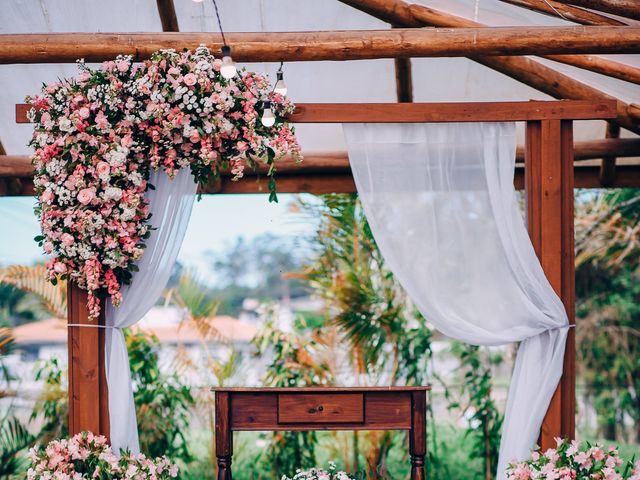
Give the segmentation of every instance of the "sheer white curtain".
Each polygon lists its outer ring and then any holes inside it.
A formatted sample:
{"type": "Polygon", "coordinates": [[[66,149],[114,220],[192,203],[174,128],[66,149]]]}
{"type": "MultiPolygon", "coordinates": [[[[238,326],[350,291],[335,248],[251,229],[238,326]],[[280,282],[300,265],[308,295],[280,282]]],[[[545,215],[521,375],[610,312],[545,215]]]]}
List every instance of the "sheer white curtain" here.
{"type": "Polygon", "coordinates": [[[548,282],[533,249],[521,216],[513,183],[516,145],[514,123],[449,123],[445,124],[364,124],[344,125],[351,166],[359,194],[376,240],[387,263],[420,311],[438,330],[451,337],[476,345],[497,345],[521,341],[510,389],[501,444],[498,479],[504,478],[504,469],[509,462],[527,457],[537,438],[544,415],[561,375],[568,321],[564,307],[548,282]]]}
{"type": "Polygon", "coordinates": [[[106,328],[106,369],[109,394],[110,428],[111,443],[115,452],[127,448],[135,453],[139,453],[139,443],[128,356],[123,334],[121,329],[133,325],[139,321],[157,301],[166,285],[172,270],[188,225],[197,187],[188,169],[182,169],[172,180],[162,171],[152,172],[149,182],[157,188],[147,192],[151,214],[150,224],[155,228],[146,243],[147,247],[138,264],[139,271],[134,273],[132,283],[123,289],[123,299],[120,307],[114,308],[109,301],[106,308],[106,325],[113,328],[106,328]]]}

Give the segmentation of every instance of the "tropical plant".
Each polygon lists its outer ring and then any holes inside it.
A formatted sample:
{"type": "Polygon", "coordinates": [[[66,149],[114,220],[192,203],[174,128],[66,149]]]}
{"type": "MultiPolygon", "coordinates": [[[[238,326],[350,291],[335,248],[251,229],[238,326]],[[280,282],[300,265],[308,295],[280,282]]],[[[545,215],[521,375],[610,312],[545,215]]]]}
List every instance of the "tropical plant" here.
{"type": "Polygon", "coordinates": [[[0,419],[0,479],[8,479],[12,478],[25,470],[26,460],[22,454],[34,443],[35,438],[27,429],[25,425],[16,418],[10,415],[6,415],[0,419]]]}
{"type": "MultiPolygon", "coordinates": [[[[429,360],[431,356],[431,330],[422,316],[416,312],[385,263],[378,249],[360,203],[354,195],[326,195],[318,202],[299,202],[299,208],[302,213],[320,221],[313,237],[309,242],[313,247],[313,259],[297,277],[308,282],[313,294],[325,301],[325,322],[315,333],[317,341],[332,349],[326,356],[334,374],[334,381],[345,379],[344,364],[349,365],[346,381],[353,382],[354,377],[361,385],[411,385],[428,383],[429,360]]],[[[392,432],[353,433],[353,455],[352,468],[357,471],[359,450],[363,453],[367,475],[371,478],[379,478],[389,475],[386,463],[397,433],[392,432]]]]}
{"type": "Polygon", "coordinates": [[[27,293],[33,294],[40,302],[39,314],[45,312],[58,318],[63,318],[67,316],[66,295],[66,290],[64,281],[60,282],[56,285],[51,284],[47,279],[47,268],[43,265],[26,266],[18,265],[14,265],[0,268],[0,283],[13,286],[27,293]]]}

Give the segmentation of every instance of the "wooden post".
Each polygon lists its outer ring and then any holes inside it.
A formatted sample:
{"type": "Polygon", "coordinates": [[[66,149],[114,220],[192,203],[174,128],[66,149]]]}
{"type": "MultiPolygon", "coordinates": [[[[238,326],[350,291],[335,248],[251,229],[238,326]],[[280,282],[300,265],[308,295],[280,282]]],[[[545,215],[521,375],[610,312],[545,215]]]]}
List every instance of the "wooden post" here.
{"type": "Polygon", "coordinates": [[[216,480],[232,480],[232,474],[231,467],[233,450],[232,440],[230,406],[229,392],[215,392],[215,437],[217,464],[218,470],[216,480]]]}
{"type": "MultiPolygon", "coordinates": [[[[92,327],[68,327],[69,418],[69,431],[70,435],[89,430],[95,434],[109,436],[109,425],[108,394],[105,369],[105,329],[92,327]]],[[[96,325],[96,321],[89,321],[87,306],[87,293],[69,281],[68,292],[68,324],[81,324],[96,325]]],[[[97,323],[104,325],[104,309],[97,323]]]]}
{"type": "MultiPolygon", "coordinates": [[[[575,294],[574,235],[572,122],[564,120],[527,121],[525,152],[525,185],[527,197],[527,216],[529,231],[533,245],[551,285],[564,303],[571,324],[575,324],[575,294]]],[[[568,335],[564,363],[564,372],[560,383],[551,401],[541,429],[540,444],[543,449],[555,447],[554,437],[575,437],[575,332],[570,328],[568,335]]]]}
{"type": "Polygon", "coordinates": [[[410,438],[411,476],[411,480],[426,480],[425,472],[426,438],[426,391],[414,391],[412,394],[412,412],[410,438]]]}

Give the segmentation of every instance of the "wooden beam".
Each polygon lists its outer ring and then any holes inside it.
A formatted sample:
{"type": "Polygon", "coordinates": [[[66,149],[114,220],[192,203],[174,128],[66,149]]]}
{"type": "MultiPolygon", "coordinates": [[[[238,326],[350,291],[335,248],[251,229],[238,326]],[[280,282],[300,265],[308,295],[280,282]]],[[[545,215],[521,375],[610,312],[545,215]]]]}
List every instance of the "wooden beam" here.
{"type": "MultiPolygon", "coordinates": [[[[552,59],[552,60],[605,75],[610,77],[637,84],[640,84],[640,69],[627,64],[608,59],[600,56],[590,55],[554,55],[546,58],[552,59]]],[[[630,113],[636,119],[637,115],[630,113]]]]}
{"type": "MultiPolygon", "coordinates": [[[[524,57],[488,57],[469,55],[471,59],[556,98],[583,99],[604,98],[617,100],[618,104],[618,117],[615,122],[632,131],[640,134],[640,127],[636,115],[630,115],[630,105],[623,102],[599,90],[532,59],[524,57]]],[[[479,28],[482,24],[421,5],[408,3],[402,0],[340,0],[341,2],[374,16],[383,21],[406,27],[436,26],[457,28],[475,26],[479,28]]]]}
{"type": "MultiPolygon", "coordinates": [[[[304,161],[300,163],[290,158],[284,158],[277,161],[278,176],[284,174],[297,174],[304,175],[320,173],[349,173],[350,169],[347,152],[312,152],[304,154],[304,161]]],[[[600,140],[579,142],[574,143],[574,160],[579,161],[597,159],[605,157],[640,157],[640,138],[609,138],[600,140]]],[[[12,178],[16,179],[32,177],[34,170],[29,156],[0,156],[0,178],[12,178]]],[[[518,146],[516,153],[516,163],[524,163],[524,146],[518,146]]],[[[258,170],[262,175],[266,174],[268,168],[262,167],[258,170]]],[[[582,168],[576,165],[576,169],[582,168]]]]}
{"type": "Polygon", "coordinates": [[[173,0],[156,0],[157,4],[158,11],[160,18],[162,26],[164,32],[179,32],[179,27],[176,14],[175,7],[173,0]]]}
{"type": "MultiPolygon", "coordinates": [[[[337,193],[356,193],[355,185],[346,157],[343,163],[330,170],[313,171],[300,168],[295,172],[282,172],[277,175],[277,187],[278,193],[309,193],[314,194],[337,193]]],[[[245,178],[239,181],[233,181],[228,177],[224,177],[219,181],[207,186],[201,193],[208,194],[254,194],[269,193],[264,173],[260,177],[247,173],[245,178]]],[[[34,191],[32,179],[29,175],[24,177],[0,177],[0,197],[9,196],[34,196],[34,191]]],[[[640,188],[640,164],[618,164],[616,168],[616,177],[613,184],[608,188],[640,188]]],[[[588,189],[595,188],[602,188],[600,180],[600,166],[574,164],[575,187],[588,189]]],[[[524,186],[524,171],[522,163],[516,163],[514,183],[517,189],[522,190],[524,186]]],[[[311,166],[311,160],[308,156],[306,162],[311,166]]]]}
{"type": "MultiPolygon", "coordinates": [[[[575,323],[575,302],[574,285],[575,277],[573,231],[574,212],[573,207],[573,192],[574,184],[572,162],[572,125],[570,121],[554,120],[527,122],[525,165],[525,178],[527,205],[527,218],[531,240],[548,280],[564,304],[571,324],[575,323]]],[[[554,437],[575,437],[575,336],[570,330],[565,351],[564,370],[561,381],[551,401],[541,429],[540,444],[543,450],[555,447],[554,437]]]]}
{"type": "Polygon", "coordinates": [[[640,20],[640,3],[636,0],[558,0],[564,3],[576,5],[594,10],[610,13],[618,16],[631,18],[636,20],[640,20]]]}
{"type": "MultiPolygon", "coordinates": [[[[69,388],[69,432],[71,436],[84,431],[90,431],[98,435],[109,436],[108,390],[106,379],[105,358],[105,328],[85,328],[73,326],[68,328],[69,388]]],[[[73,325],[83,324],[96,325],[95,321],[89,321],[87,306],[87,292],[70,282],[68,288],[68,324],[73,325]]],[[[104,314],[98,320],[99,325],[104,325],[104,314]]]]}
{"type": "MultiPolygon", "coordinates": [[[[407,57],[449,57],[475,55],[515,55],[575,53],[640,53],[640,28],[611,26],[577,27],[520,27],[437,29],[397,29],[372,31],[293,32],[227,33],[227,41],[233,48],[234,60],[245,62],[347,60],[407,57]]],[[[72,63],[79,57],[88,62],[99,62],[115,58],[119,54],[132,55],[137,61],[149,58],[152,53],[161,49],[172,48],[176,49],[193,48],[204,43],[217,52],[222,45],[220,35],[211,33],[51,33],[47,34],[0,34],[0,64],[45,63],[72,63]]]]}
{"type": "MultiPolygon", "coordinates": [[[[414,103],[410,104],[388,103],[302,103],[297,105],[294,113],[289,116],[289,120],[294,123],[368,123],[465,122],[518,121],[550,119],[568,119],[579,120],[616,118],[616,102],[611,100],[592,99],[588,101],[581,100],[567,101],[489,102],[414,103]]],[[[27,113],[30,108],[28,104],[16,104],[16,123],[29,123],[27,113]]]]}
{"type": "MultiPolygon", "coordinates": [[[[602,157],[602,161],[600,169],[600,182],[603,187],[610,187],[614,182],[616,174],[616,155],[607,155],[602,157]]],[[[608,139],[618,139],[620,135],[620,128],[616,125],[607,124],[606,137],[608,139]]]]}
{"type": "Polygon", "coordinates": [[[623,26],[629,24],[617,19],[578,7],[564,4],[554,0],[502,0],[503,2],[525,8],[557,18],[563,19],[584,25],[612,25],[623,26]]]}

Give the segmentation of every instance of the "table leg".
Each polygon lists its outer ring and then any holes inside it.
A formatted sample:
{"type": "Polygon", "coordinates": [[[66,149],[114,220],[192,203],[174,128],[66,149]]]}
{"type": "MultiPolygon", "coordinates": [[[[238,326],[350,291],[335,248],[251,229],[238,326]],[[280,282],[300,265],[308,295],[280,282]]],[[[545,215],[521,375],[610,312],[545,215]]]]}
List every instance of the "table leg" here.
{"type": "Polygon", "coordinates": [[[229,394],[226,392],[217,392],[215,395],[215,434],[216,452],[218,472],[217,473],[217,480],[232,480],[231,464],[232,462],[232,432],[230,426],[230,415],[229,394]]]}
{"type": "Polygon", "coordinates": [[[425,472],[426,438],[426,392],[412,392],[412,422],[410,434],[410,440],[411,474],[411,480],[426,480],[425,472]]]}

